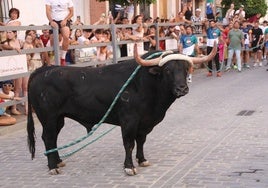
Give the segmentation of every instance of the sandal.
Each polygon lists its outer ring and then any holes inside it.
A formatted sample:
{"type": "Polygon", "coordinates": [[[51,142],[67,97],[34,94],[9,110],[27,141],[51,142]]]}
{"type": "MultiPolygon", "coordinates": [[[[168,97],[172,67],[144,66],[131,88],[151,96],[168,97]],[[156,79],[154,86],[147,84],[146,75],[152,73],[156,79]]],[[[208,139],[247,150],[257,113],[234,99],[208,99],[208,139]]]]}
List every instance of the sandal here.
{"type": "Polygon", "coordinates": [[[17,109],[12,109],[11,112],[12,115],[21,115],[21,111],[20,113],[17,109]]]}

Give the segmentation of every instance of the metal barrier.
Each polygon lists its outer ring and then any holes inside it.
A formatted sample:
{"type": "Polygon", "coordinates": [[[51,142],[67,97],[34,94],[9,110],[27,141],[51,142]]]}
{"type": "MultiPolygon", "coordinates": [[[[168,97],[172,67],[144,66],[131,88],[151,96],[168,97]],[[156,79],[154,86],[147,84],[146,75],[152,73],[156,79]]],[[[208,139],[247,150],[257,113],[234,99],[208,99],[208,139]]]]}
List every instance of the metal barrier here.
{"type": "MultiPolygon", "coordinates": [[[[70,45],[68,49],[74,49],[74,50],[92,47],[97,47],[111,45],[113,50],[113,57],[112,59],[100,62],[101,61],[91,60],[80,63],[69,65],[72,66],[84,67],[87,66],[95,66],[101,64],[106,64],[117,63],[126,60],[132,59],[134,56],[122,57],[117,57],[117,53],[116,55],[118,45],[133,43],[135,41],[127,40],[121,41],[117,41],[117,34],[116,32],[118,28],[122,28],[133,27],[134,25],[111,24],[109,25],[87,25],[71,26],[71,29],[93,29],[91,30],[100,29],[110,29],[112,37],[112,42],[96,43],[88,45],[70,45]]],[[[16,30],[21,32],[27,30],[40,30],[49,29],[49,30],[53,29],[53,33],[54,43],[53,47],[48,47],[29,49],[22,49],[21,54],[37,53],[53,51],[54,53],[55,64],[60,66],[60,60],[59,53],[60,49],[59,40],[58,30],[49,26],[0,26],[0,32],[5,31],[11,31],[16,30]]],[[[172,39],[172,37],[159,37],[159,31],[160,27],[177,26],[183,23],[155,23],[153,24],[149,24],[148,27],[152,25],[156,25],[156,37],[155,35],[156,43],[156,49],[159,50],[159,43],[161,40],[172,39]]],[[[10,80],[22,77],[28,76],[32,73],[29,71],[27,72],[18,74],[3,76],[0,75],[0,81],[10,80]]],[[[27,97],[23,97],[21,101],[14,101],[14,100],[6,102],[0,103],[0,107],[11,106],[15,104],[19,104],[27,101],[27,97]]],[[[5,50],[0,52],[0,57],[4,56],[8,56],[19,55],[18,51],[12,50],[5,50]]],[[[199,25],[201,24],[196,24],[199,25]]]]}

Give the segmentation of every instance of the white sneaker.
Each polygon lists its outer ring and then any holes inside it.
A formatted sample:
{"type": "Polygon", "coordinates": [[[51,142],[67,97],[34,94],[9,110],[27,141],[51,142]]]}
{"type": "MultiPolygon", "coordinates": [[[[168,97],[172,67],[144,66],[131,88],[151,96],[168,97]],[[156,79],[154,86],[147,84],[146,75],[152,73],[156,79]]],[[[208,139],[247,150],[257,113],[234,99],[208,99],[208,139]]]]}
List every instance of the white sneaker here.
{"type": "Polygon", "coordinates": [[[260,62],[259,64],[260,68],[262,66],[262,62],[260,62]]]}
{"type": "Polygon", "coordinates": [[[192,78],[190,77],[189,76],[187,81],[189,82],[187,83],[191,83],[192,82],[192,78]]]}
{"type": "Polygon", "coordinates": [[[257,63],[253,63],[255,64],[252,66],[256,67],[257,65],[257,63]]]}
{"type": "Polygon", "coordinates": [[[225,72],[229,71],[231,68],[230,67],[226,67],[225,72]]]}
{"type": "Polygon", "coordinates": [[[11,115],[5,112],[3,115],[9,117],[11,117],[11,115]]]}

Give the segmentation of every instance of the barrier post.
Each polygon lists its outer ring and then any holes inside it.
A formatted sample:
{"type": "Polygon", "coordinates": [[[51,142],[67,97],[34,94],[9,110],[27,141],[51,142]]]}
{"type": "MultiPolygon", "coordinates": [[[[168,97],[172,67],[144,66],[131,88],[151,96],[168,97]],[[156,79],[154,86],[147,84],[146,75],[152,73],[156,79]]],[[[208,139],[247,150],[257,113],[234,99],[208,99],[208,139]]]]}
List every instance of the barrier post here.
{"type": "Polygon", "coordinates": [[[112,44],[113,54],[113,63],[117,63],[117,44],[118,46],[117,41],[117,37],[116,30],[117,28],[113,22],[111,25],[112,44]]]}
{"type": "Polygon", "coordinates": [[[60,65],[60,52],[59,39],[59,35],[58,28],[52,28],[53,30],[53,38],[54,46],[53,44],[54,53],[55,63],[56,65],[60,65]]]}

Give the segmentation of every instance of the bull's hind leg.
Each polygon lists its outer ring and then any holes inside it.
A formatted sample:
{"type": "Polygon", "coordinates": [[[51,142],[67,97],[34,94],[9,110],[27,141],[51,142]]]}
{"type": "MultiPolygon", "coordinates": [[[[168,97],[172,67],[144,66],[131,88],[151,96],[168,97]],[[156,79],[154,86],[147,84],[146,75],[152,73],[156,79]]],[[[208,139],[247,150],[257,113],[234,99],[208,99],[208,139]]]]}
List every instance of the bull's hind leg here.
{"type": "Polygon", "coordinates": [[[144,156],[144,154],[143,147],[146,140],[146,134],[138,134],[138,136],[136,138],[137,148],[136,159],[139,165],[139,166],[144,167],[146,167],[150,165],[149,161],[146,160],[144,156]]]}
{"type": "MultiPolygon", "coordinates": [[[[46,150],[47,151],[52,149],[57,148],[57,141],[58,135],[64,124],[64,119],[62,118],[57,122],[56,120],[54,123],[51,121],[50,121],[44,125],[43,126],[43,131],[42,138],[44,142],[46,150]]],[[[65,166],[65,165],[60,158],[59,155],[58,151],[57,151],[47,154],[48,163],[48,167],[50,171],[49,173],[53,175],[59,174],[60,172],[59,167],[65,166]]]]}

